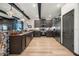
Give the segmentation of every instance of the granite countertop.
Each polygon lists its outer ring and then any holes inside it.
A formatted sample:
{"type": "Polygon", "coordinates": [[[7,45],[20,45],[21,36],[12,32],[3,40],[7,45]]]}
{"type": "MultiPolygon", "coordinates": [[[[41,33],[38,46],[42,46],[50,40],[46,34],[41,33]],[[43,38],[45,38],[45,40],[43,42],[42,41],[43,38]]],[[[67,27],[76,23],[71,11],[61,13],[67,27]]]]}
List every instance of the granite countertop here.
{"type": "Polygon", "coordinates": [[[9,35],[12,36],[21,36],[32,32],[34,31],[26,31],[28,32],[23,32],[19,34],[13,35],[9,35]]]}
{"type": "Polygon", "coordinates": [[[26,31],[28,32],[24,32],[18,35],[22,35],[27,34],[32,32],[34,31],[26,31]]]}

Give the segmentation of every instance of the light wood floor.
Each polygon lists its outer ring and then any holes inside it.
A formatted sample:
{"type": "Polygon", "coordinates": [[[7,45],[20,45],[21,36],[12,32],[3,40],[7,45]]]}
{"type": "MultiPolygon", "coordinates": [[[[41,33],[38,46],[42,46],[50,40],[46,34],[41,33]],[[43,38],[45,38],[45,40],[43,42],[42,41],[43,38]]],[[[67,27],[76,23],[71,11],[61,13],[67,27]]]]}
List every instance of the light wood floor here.
{"type": "Polygon", "coordinates": [[[19,55],[21,56],[73,56],[73,53],[71,52],[66,48],[57,42],[54,38],[48,37],[36,37],[38,38],[33,38],[33,39],[30,43],[28,47],[19,55]]]}

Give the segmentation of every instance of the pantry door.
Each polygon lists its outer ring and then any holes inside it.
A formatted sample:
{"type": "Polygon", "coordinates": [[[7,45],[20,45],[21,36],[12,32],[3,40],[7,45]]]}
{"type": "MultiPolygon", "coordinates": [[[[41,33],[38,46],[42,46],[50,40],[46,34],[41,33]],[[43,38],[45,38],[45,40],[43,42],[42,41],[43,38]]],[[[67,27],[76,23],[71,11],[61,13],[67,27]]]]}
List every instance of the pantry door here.
{"type": "Polygon", "coordinates": [[[63,17],[63,45],[69,49],[69,50],[74,51],[74,10],[69,11],[71,12],[66,13],[63,17]]]}

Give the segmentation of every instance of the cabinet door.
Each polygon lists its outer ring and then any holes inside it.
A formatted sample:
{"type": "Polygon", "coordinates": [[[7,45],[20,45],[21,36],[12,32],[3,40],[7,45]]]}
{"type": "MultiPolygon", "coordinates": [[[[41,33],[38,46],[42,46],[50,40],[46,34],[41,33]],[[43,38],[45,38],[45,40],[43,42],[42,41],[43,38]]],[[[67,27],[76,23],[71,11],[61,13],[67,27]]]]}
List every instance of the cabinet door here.
{"type": "Polygon", "coordinates": [[[52,27],[52,20],[46,20],[46,27],[52,27]]]}
{"type": "Polygon", "coordinates": [[[22,37],[16,36],[17,37],[10,36],[10,44],[9,42],[10,48],[9,46],[10,50],[10,53],[13,54],[18,54],[22,52],[22,37]]]}
{"type": "Polygon", "coordinates": [[[40,27],[40,20],[35,20],[34,23],[34,27],[40,27]]]}
{"type": "Polygon", "coordinates": [[[73,10],[69,12],[63,16],[63,45],[65,46],[72,51],[74,51],[74,10],[73,10]]]}

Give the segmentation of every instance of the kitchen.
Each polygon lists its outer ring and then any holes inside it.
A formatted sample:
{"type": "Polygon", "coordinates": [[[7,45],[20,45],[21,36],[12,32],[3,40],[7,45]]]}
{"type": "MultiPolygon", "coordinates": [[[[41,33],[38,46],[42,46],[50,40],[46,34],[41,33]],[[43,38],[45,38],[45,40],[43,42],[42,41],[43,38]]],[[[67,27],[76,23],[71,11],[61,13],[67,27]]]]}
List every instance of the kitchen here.
{"type": "Polygon", "coordinates": [[[17,55],[21,55],[24,51],[27,51],[26,53],[22,54],[26,56],[30,54],[31,55],[31,54],[33,55],[32,52],[35,53],[35,52],[39,52],[37,54],[34,55],[42,55],[42,53],[44,52],[45,54],[43,54],[44,55],[46,54],[46,55],[52,55],[53,56],[53,55],[78,55],[79,53],[78,53],[79,49],[78,49],[79,47],[78,47],[78,36],[77,36],[78,32],[75,31],[76,29],[75,28],[77,27],[77,24],[78,24],[77,22],[78,22],[78,19],[77,18],[78,18],[78,15],[79,15],[78,12],[79,9],[78,9],[78,4],[73,3],[73,4],[66,4],[66,3],[0,3],[0,50],[1,52],[0,52],[0,55],[3,55],[3,56],[12,56],[15,55],[16,57],[17,55]],[[58,53],[53,50],[53,49],[57,49],[57,51],[59,51],[59,52],[61,51],[61,53],[57,54],[58,53]],[[47,48],[46,50],[48,49],[48,51],[43,51],[43,50],[41,50],[41,49],[44,49],[47,48]],[[35,50],[33,50],[32,46],[34,46],[34,48],[37,48],[36,51],[35,50]],[[41,54],[40,53],[37,49],[40,49],[41,51],[42,51],[41,54]],[[27,48],[32,48],[33,51],[31,52],[30,49],[27,48]],[[45,46],[40,46],[41,44],[45,44],[45,46]],[[69,8],[69,10],[66,9],[66,8],[69,8]],[[53,52],[56,53],[56,54],[53,54],[53,52]],[[76,11],[76,13],[74,12],[74,10],[76,11]],[[54,46],[52,47],[52,43],[54,46]],[[75,16],[75,13],[77,16],[75,16]],[[74,43],[74,42],[77,42],[77,43],[74,43]],[[74,23],[74,21],[76,22],[74,23]],[[44,39],[46,39],[45,41],[44,39]],[[34,43],[32,43],[34,41],[34,43]],[[37,47],[35,47],[36,45],[37,47]],[[49,47],[51,47],[50,49],[49,47]],[[59,48],[62,47],[62,48],[59,48]],[[73,9],[75,9],[73,10],[73,9]],[[35,41],[35,40],[37,40],[35,41]],[[53,41],[53,40],[55,40],[53,41]],[[41,43],[41,42],[43,42],[41,43]],[[57,42],[55,43],[55,42],[57,42]],[[58,43],[56,44],[56,43],[58,43]],[[35,44],[33,45],[33,44],[35,44]],[[58,45],[56,46],[56,45],[58,45]],[[41,48],[41,47],[43,47],[41,48]],[[66,11],[66,12],[65,12],[66,11]],[[73,21],[72,20],[73,20],[73,21]],[[77,24],[76,23],[77,23],[77,24]],[[75,33],[74,32],[75,32],[75,33]],[[71,43],[70,43],[71,42],[71,43]],[[47,45],[48,45],[48,46],[47,45]],[[31,47],[30,46],[31,46],[31,47]],[[46,46],[46,47],[45,47],[46,46]],[[45,47],[45,48],[44,48],[45,47]],[[28,51],[27,50],[28,50],[28,51]],[[35,51],[35,52],[34,52],[35,51]]]}

